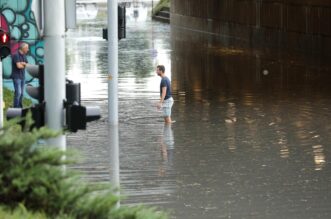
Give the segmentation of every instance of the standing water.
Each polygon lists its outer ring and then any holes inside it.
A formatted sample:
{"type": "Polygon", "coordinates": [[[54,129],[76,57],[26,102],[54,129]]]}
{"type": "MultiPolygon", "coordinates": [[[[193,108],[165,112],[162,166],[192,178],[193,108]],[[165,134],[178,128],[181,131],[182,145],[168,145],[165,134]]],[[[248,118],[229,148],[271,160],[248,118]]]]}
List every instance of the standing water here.
{"type": "MultiPolygon", "coordinates": [[[[225,218],[331,218],[330,135],[331,131],[330,66],[322,60],[266,51],[258,51],[236,48],[225,48],[213,38],[195,33],[179,30],[166,24],[151,21],[149,17],[150,4],[127,4],[127,38],[119,42],[119,160],[121,192],[127,197],[121,204],[133,205],[139,203],[158,207],[171,212],[171,218],[207,219],[225,218]],[[159,79],[154,72],[156,64],[165,64],[167,75],[171,78],[174,94],[173,119],[178,122],[166,127],[156,107],[159,96],[159,79]]],[[[83,159],[80,163],[73,167],[85,173],[86,179],[95,182],[110,181],[113,166],[107,119],[107,42],[102,39],[102,28],[106,27],[106,5],[99,4],[89,7],[89,16],[82,16],[78,28],[67,32],[67,78],[81,83],[84,105],[100,105],[103,119],[88,124],[88,130],[68,135],[68,148],[79,150],[83,159]],[[93,16],[93,9],[96,18],[85,18],[93,16]]]]}

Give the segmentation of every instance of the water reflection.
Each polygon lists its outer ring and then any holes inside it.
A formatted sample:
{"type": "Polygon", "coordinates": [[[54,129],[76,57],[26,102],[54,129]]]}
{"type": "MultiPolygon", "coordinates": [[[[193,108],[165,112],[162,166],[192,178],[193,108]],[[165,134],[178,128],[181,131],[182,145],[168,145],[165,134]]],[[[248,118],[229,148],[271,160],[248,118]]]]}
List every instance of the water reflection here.
{"type": "Polygon", "coordinates": [[[98,8],[96,3],[84,3],[86,4],[77,3],[76,6],[76,11],[77,15],[76,15],[79,20],[83,20],[94,19],[96,18],[98,12],[98,8]]]}
{"type": "MultiPolygon", "coordinates": [[[[174,111],[177,120],[190,125],[188,130],[176,129],[176,142],[187,140],[186,146],[176,145],[176,153],[182,154],[187,153],[189,158],[195,158],[195,163],[185,156],[181,156],[181,164],[177,164],[179,170],[180,191],[184,190],[180,199],[194,218],[204,217],[217,218],[213,210],[198,212],[199,207],[206,209],[213,203],[219,203],[217,212],[226,217],[242,218],[249,214],[256,218],[294,218],[290,212],[295,212],[295,217],[312,218],[331,214],[327,209],[317,213],[306,208],[330,207],[322,200],[331,200],[331,193],[324,194],[328,189],[327,184],[331,179],[328,173],[331,169],[328,160],[330,156],[330,130],[331,103],[330,98],[331,88],[330,65],[322,59],[313,59],[299,54],[291,56],[283,52],[275,53],[238,48],[224,48],[218,39],[195,32],[184,31],[173,26],[171,30],[172,38],[172,83],[178,102],[174,111]],[[205,203],[193,200],[185,191],[198,194],[199,199],[210,200],[205,203]],[[187,185],[193,184],[200,188],[187,189],[187,185]],[[207,171],[204,166],[217,167],[212,171],[207,171]],[[271,207],[277,211],[264,212],[271,207]],[[185,162],[190,162],[192,167],[185,166],[185,162]],[[305,203],[299,203],[294,200],[305,200],[305,203]],[[191,177],[184,174],[187,172],[192,173],[191,177]],[[195,125],[200,128],[196,131],[195,125]],[[209,139],[204,138],[205,134],[209,139]]],[[[175,213],[184,218],[189,215],[179,211],[175,213]]]]}
{"type": "MultiPolygon", "coordinates": [[[[331,81],[329,74],[329,66],[320,60],[316,63],[308,61],[310,65],[306,65],[306,57],[290,57],[279,55],[274,57],[261,51],[228,48],[224,48],[220,45],[211,47],[210,38],[205,40],[203,35],[198,33],[193,34],[173,28],[172,33],[172,40],[173,50],[172,61],[174,88],[178,94],[186,93],[185,102],[189,96],[195,101],[203,102],[219,100],[221,105],[226,102],[226,111],[225,120],[228,133],[228,143],[230,151],[235,149],[235,128],[237,120],[241,123],[242,117],[247,124],[246,134],[251,137],[252,148],[260,148],[260,143],[265,141],[265,136],[256,135],[257,131],[264,126],[258,122],[262,119],[270,121],[266,127],[270,130],[268,134],[278,144],[281,158],[289,158],[290,152],[288,139],[293,137],[292,133],[296,135],[296,142],[302,146],[311,146],[313,143],[309,132],[316,131],[314,125],[317,120],[323,121],[326,111],[319,115],[316,111],[329,105],[327,95],[330,90],[327,82],[331,81]],[[255,109],[255,112],[249,112],[248,109],[255,109]],[[236,115],[236,111],[241,111],[240,115],[236,115]]],[[[179,95],[180,101],[184,101],[179,95]]]]}
{"type": "Polygon", "coordinates": [[[235,127],[234,123],[237,121],[236,116],[236,107],[234,103],[229,102],[227,105],[227,116],[225,120],[226,124],[227,134],[228,147],[230,151],[232,151],[236,150],[236,138],[235,127]]]}
{"type": "Polygon", "coordinates": [[[150,16],[150,6],[146,4],[137,2],[133,3],[129,3],[125,4],[126,8],[126,11],[128,22],[132,21],[139,22],[145,22],[145,21],[150,19],[149,14],[150,16]]]}
{"type": "MultiPolygon", "coordinates": [[[[120,79],[119,92],[120,95],[136,95],[130,91],[144,92],[147,95],[153,96],[157,89],[154,85],[158,83],[158,79],[154,72],[156,64],[164,64],[167,70],[169,76],[171,76],[170,51],[169,38],[169,25],[152,22],[148,15],[151,9],[151,2],[136,2],[135,4],[127,3],[127,38],[119,41],[119,81],[120,79]],[[135,17],[133,11],[138,11],[138,17],[135,17]]],[[[67,77],[76,82],[80,82],[82,89],[82,98],[88,100],[107,99],[107,78],[108,74],[107,65],[107,42],[102,37],[102,29],[107,26],[106,20],[107,16],[106,4],[96,4],[96,10],[97,14],[95,19],[78,19],[78,27],[74,30],[68,30],[66,34],[66,50],[67,77]]]]}
{"type": "Polygon", "coordinates": [[[322,145],[315,145],[313,146],[314,158],[315,166],[315,170],[322,170],[325,165],[326,161],[325,162],[326,157],[325,159],[324,149],[322,145]]]}
{"type": "Polygon", "coordinates": [[[160,150],[162,159],[162,163],[159,170],[159,176],[165,176],[168,168],[172,168],[171,167],[173,164],[174,151],[175,145],[173,133],[172,126],[171,124],[164,124],[162,132],[162,134],[159,141],[160,143],[160,150]]]}
{"type": "MultiPolygon", "coordinates": [[[[120,41],[119,98],[119,145],[121,189],[128,198],[123,204],[141,203],[160,206],[173,211],[174,218],[330,218],[331,194],[329,190],[330,175],[331,109],[330,65],[322,60],[298,56],[290,56],[284,52],[257,51],[238,48],[224,48],[218,39],[195,32],[181,31],[159,23],[129,19],[127,39],[120,41]],[[167,74],[171,73],[173,91],[176,102],[172,112],[177,122],[170,127],[164,127],[153,103],[159,98],[159,78],[154,74],[155,64],[166,64],[167,74]]],[[[95,21],[83,21],[77,31],[69,33],[68,49],[69,55],[68,75],[92,84],[83,84],[83,100],[90,99],[104,107],[102,113],[106,115],[105,101],[107,92],[106,85],[106,43],[101,39],[102,17],[95,21]]],[[[109,180],[109,153],[109,145],[105,143],[111,135],[104,126],[106,119],[89,125],[89,129],[73,142],[67,142],[85,150],[89,161],[82,167],[90,170],[91,179],[109,180]]],[[[99,8],[98,17],[104,9],[99,8]]]]}
{"type": "MultiPolygon", "coordinates": [[[[68,136],[68,145],[78,148],[83,151],[86,158],[83,164],[79,164],[77,168],[87,173],[87,179],[94,181],[102,181],[111,179],[115,185],[119,185],[119,170],[121,174],[121,190],[128,198],[124,204],[133,203],[156,204],[165,203],[174,190],[175,186],[171,167],[173,155],[174,141],[172,130],[163,126],[163,122],[158,121],[159,114],[155,109],[155,99],[159,99],[159,78],[155,73],[156,64],[165,64],[167,75],[171,76],[169,33],[169,25],[153,22],[146,14],[147,10],[151,10],[150,3],[139,3],[137,4],[127,4],[127,38],[119,41],[119,117],[120,121],[119,134],[105,124],[106,118],[94,123],[90,123],[87,131],[68,136]],[[164,154],[168,159],[163,161],[159,150],[160,143],[155,139],[162,134],[164,154]],[[118,156],[121,156],[121,169],[119,169],[118,156]],[[167,173],[159,179],[159,172],[167,173]],[[133,12],[138,9],[138,13],[133,12]],[[115,147],[119,143],[119,148],[115,147]]],[[[82,98],[85,103],[100,105],[103,117],[107,116],[106,102],[107,98],[107,42],[102,39],[102,28],[106,27],[106,5],[98,3],[97,8],[98,13],[96,19],[80,19],[76,30],[67,31],[66,43],[67,77],[82,84],[82,98]]]]}

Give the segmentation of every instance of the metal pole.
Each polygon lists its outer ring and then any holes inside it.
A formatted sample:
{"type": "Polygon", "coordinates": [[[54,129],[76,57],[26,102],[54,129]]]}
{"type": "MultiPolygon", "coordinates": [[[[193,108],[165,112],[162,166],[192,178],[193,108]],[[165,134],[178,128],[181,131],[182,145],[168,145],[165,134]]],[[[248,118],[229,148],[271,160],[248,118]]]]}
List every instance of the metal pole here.
{"type": "Polygon", "coordinates": [[[108,58],[108,111],[109,121],[110,125],[118,125],[118,4],[117,0],[108,0],[108,58]]]}
{"type": "MultiPolygon", "coordinates": [[[[65,13],[64,0],[46,0],[44,5],[45,7],[45,30],[44,34],[45,44],[45,51],[44,55],[45,59],[45,90],[46,112],[46,126],[56,131],[61,131],[63,128],[64,118],[63,101],[65,98],[65,35],[65,13]]],[[[66,142],[65,135],[60,135],[60,136],[49,140],[48,143],[58,147],[64,151],[66,148],[66,142]]]]}
{"type": "MultiPolygon", "coordinates": [[[[120,197],[120,173],[119,154],[119,134],[118,125],[112,126],[110,124],[109,129],[109,137],[110,153],[111,177],[110,181],[112,185],[116,190],[115,194],[120,197]]],[[[120,202],[118,201],[116,205],[116,207],[120,207],[120,202]]]]}
{"type": "Polygon", "coordinates": [[[4,110],[3,99],[3,76],[2,61],[0,57],[0,128],[3,128],[3,114],[4,110]]]}
{"type": "MultiPolygon", "coordinates": [[[[112,165],[111,181],[113,186],[118,189],[120,184],[119,169],[119,150],[118,127],[118,4],[117,0],[107,0],[108,8],[107,6],[108,12],[108,105],[109,133],[111,152],[111,167],[112,165]]],[[[120,207],[120,202],[117,202],[116,207],[120,207]]],[[[119,196],[119,189],[118,194],[119,196]]]]}

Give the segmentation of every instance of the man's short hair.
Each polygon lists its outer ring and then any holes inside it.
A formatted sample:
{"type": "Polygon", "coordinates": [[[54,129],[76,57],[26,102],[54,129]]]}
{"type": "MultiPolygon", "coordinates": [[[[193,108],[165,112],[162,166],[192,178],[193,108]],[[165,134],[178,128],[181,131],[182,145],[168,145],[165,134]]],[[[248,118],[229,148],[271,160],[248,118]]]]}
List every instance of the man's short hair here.
{"type": "Polygon", "coordinates": [[[24,47],[29,46],[27,43],[24,42],[20,44],[19,49],[20,50],[22,50],[24,47]]]}
{"type": "Polygon", "coordinates": [[[165,72],[165,68],[164,65],[158,65],[157,68],[164,73],[165,72]]]}

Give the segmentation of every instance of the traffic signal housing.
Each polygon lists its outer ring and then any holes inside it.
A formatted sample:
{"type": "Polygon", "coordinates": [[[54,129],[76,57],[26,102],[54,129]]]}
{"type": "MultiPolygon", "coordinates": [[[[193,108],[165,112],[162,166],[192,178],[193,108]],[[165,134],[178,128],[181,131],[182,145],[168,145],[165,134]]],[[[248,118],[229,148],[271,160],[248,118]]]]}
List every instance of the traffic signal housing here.
{"type": "Polygon", "coordinates": [[[32,106],[28,108],[23,108],[22,111],[22,117],[26,117],[27,113],[30,111],[31,111],[33,122],[34,120],[34,123],[31,128],[40,128],[44,126],[45,126],[45,103],[40,103],[42,104],[37,104],[32,106]]]}
{"type": "Polygon", "coordinates": [[[70,80],[66,80],[66,99],[65,103],[66,117],[66,128],[72,132],[76,132],[79,130],[85,130],[87,126],[87,122],[89,122],[100,119],[101,117],[100,108],[97,106],[85,106],[81,105],[81,88],[80,83],[74,83],[74,82],[70,80]]]}
{"type": "MultiPolygon", "coordinates": [[[[34,124],[30,127],[31,129],[36,128],[40,128],[44,126],[45,124],[45,103],[41,103],[43,104],[37,104],[27,108],[8,108],[7,111],[6,116],[8,120],[11,119],[18,117],[26,117],[27,113],[31,110],[32,118],[34,120],[34,124]]],[[[20,122],[20,124],[23,128],[25,126],[25,122],[24,120],[20,122]]]]}
{"type": "Polygon", "coordinates": [[[34,65],[28,64],[26,67],[26,69],[31,76],[38,79],[38,86],[36,87],[31,84],[27,84],[26,87],[26,91],[29,95],[30,96],[38,101],[38,103],[43,103],[44,101],[44,65],[34,65]]]}
{"type": "Polygon", "coordinates": [[[9,56],[11,52],[10,45],[10,36],[8,32],[1,28],[0,29],[0,58],[2,59],[8,56],[8,54],[9,56]]]}
{"type": "MultiPolygon", "coordinates": [[[[118,40],[120,40],[124,38],[126,38],[126,8],[123,6],[118,6],[118,40]]],[[[103,39],[108,40],[108,28],[103,28],[103,33],[102,31],[103,37],[103,39]]]]}
{"type": "Polygon", "coordinates": [[[76,132],[79,130],[86,130],[87,124],[87,122],[89,122],[97,120],[101,118],[100,112],[100,108],[97,106],[92,106],[72,105],[67,105],[66,108],[66,119],[67,129],[71,131],[72,132],[76,132]]]}
{"type": "MultiPolygon", "coordinates": [[[[87,126],[87,122],[95,121],[101,118],[100,108],[97,106],[85,106],[81,105],[81,88],[80,83],[75,83],[70,80],[66,80],[66,100],[64,100],[65,120],[65,128],[72,132],[76,132],[79,130],[85,130],[87,126]]],[[[45,125],[45,113],[47,105],[44,99],[44,71],[43,65],[35,66],[31,65],[27,68],[32,77],[39,78],[39,87],[33,87],[32,85],[28,85],[26,90],[29,95],[34,98],[38,100],[39,103],[27,108],[9,108],[7,111],[7,119],[11,119],[17,117],[25,117],[28,112],[31,111],[33,119],[35,123],[31,128],[35,127],[39,128],[45,125]]],[[[20,125],[24,126],[24,120],[20,125]]]]}
{"type": "Polygon", "coordinates": [[[119,40],[125,38],[126,38],[126,8],[123,6],[118,6],[118,38],[119,40]]]}
{"type": "Polygon", "coordinates": [[[66,79],[66,101],[68,105],[80,105],[81,103],[81,88],[80,83],[74,83],[73,81],[66,79]]]}

